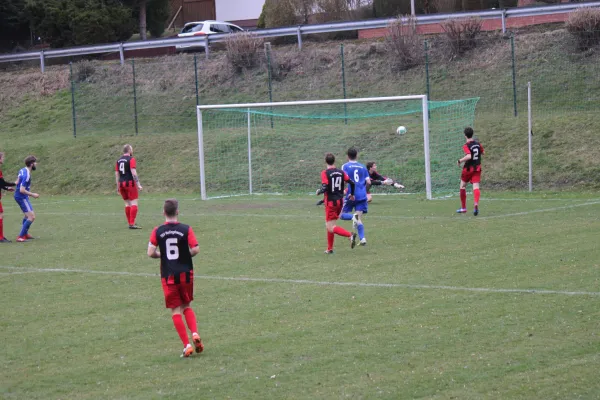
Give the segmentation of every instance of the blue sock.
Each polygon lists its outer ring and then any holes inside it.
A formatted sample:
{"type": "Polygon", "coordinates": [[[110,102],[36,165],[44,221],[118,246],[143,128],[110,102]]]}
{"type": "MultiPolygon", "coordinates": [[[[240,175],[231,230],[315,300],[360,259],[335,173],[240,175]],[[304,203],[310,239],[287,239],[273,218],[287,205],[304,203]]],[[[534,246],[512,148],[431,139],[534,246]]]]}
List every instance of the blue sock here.
{"type": "Polygon", "coordinates": [[[361,240],[364,239],[364,226],[361,222],[361,224],[358,224],[357,229],[359,237],[361,240]]]}
{"type": "Polygon", "coordinates": [[[24,225],[27,220],[27,217],[24,217],[22,221],[22,225],[23,223],[24,225]]]}
{"type": "Polygon", "coordinates": [[[340,215],[340,219],[345,220],[351,220],[353,216],[353,214],[349,213],[343,213],[340,215]]]}
{"type": "Polygon", "coordinates": [[[19,236],[22,237],[26,236],[30,227],[32,223],[33,222],[27,219],[24,222],[21,230],[19,236]]]}

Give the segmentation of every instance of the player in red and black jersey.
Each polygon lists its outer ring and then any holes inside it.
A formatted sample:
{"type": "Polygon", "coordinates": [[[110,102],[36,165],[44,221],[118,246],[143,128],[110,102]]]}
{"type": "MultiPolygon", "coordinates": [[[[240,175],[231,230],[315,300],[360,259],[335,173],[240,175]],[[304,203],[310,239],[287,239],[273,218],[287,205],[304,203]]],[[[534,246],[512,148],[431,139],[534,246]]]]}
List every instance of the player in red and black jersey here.
{"type": "Polygon", "coordinates": [[[324,194],[326,224],[327,230],[327,238],[328,246],[325,252],[327,254],[333,253],[333,249],[335,234],[350,238],[351,248],[355,247],[357,235],[335,225],[338,219],[342,210],[344,199],[344,183],[347,182],[350,186],[350,200],[354,201],[354,196],[355,184],[344,171],[335,167],[335,157],[332,153],[327,153],[325,159],[327,168],[321,172],[321,188],[317,190],[316,195],[324,194]]]}
{"type": "Polygon", "coordinates": [[[366,163],[366,167],[369,173],[371,184],[367,186],[367,201],[370,202],[372,201],[372,195],[370,194],[370,190],[371,186],[386,185],[393,186],[398,189],[403,189],[404,186],[391,178],[384,176],[378,173],[376,163],[373,161],[366,163]]]}
{"type": "MultiPolygon", "coordinates": [[[[3,177],[2,170],[0,169],[0,243],[10,243],[11,241],[5,238],[3,232],[3,209],[1,200],[2,196],[2,190],[13,191],[15,190],[12,187],[16,185],[14,182],[6,182],[3,177]]],[[[4,160],[4,153],[0,151],[0,168],[4,160]]]]}
{"type": "Polygon", "coordinates": [[[461,158],[457,160],[457,165],[463,167],[461,175],[460,188],[460,192],[461,208],[457,210],[457,213],[466,213],[466,184],[471,182],[473,186],[474,206],[474,215],[477,216],[479,212],[478,204],[480,196],[481,159],[484,152],[483,146],[478,141],[473,138],[474,131],[471,127],[467,127],[464,131],[466,142],[463,146],[463,151],[465,155],[461,158]]]}
{"type": "Polygon", "coordinates": [[[191,227],[178,221],[178,203],[176,199],[167,199],[164,204],[163,210],[166,221],[163,225],[154,228],[151,234],[147,252],[148,256],[152,258],[160,258],[160,264],[161,278],[166,307],[171,309],[174,326],[184,346],[182,357],[189,357],[195,349],[198,354],[205,348],[197,331],[197,324],[195,314],[190,304],[193,299],[193,293],[194,275],[192,258],[199,253],[199,245],[191,227]],[[193,347],[191,346],[183,319],[184,318],[192,334],[193,347]]]}
{"type": "Polygon", "coordinates": [[[117,191],[122,197],[125,202],[125,213],[129,225],[129,229],[141,229],[135,223],[138,210],[138,189],[142,191],[142,186],[139,181],[136,168],[136,161],[133,155],[132,145],[126,144],[123,149],[123,155],[117,161],[115,167],[115,174],[117,187],[117,191]]]}

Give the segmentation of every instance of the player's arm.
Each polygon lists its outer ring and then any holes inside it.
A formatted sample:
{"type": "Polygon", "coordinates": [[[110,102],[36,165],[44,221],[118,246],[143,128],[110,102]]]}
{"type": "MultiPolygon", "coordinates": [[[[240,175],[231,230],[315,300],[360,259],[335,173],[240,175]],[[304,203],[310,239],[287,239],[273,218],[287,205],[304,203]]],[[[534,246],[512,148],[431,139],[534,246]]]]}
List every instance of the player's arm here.
{"type": "Polygon", "coordinates": [[[156,236],[156,229],[158,228],[154,228],[151,234],[149,243],[148,244],[147,255],[152,258],[160,258],[160,252],[157,248],[158,244],[156,236]]]}
{"type": "Polygon", "coordinates": [[[317,195],[319,195],[327,192],[328,185],[329,183],[326,171],[322,171],[321,176],[321,186],[316,192],[317,195]]]}
{"type": "Polygon", "coordinates": [[[350,196],[354,196],[355,190],[355,183],[345,172],[344,174],[344,180],[347,184],[348,183],[350,190],[350,196]]]}
{"type": "Polygon", "coordinates": [[[12,188],[11,187],[16,185],[16,183],[10,182],[5,181],[4,178],[0,178],[0,189],[7,190],[12,190],[12,188]]]}
{"type": "MultiPolygon", "coordinates": [[[[22,194],[30,196],[34,198],[38,198],[39,196],[39,194],[32,192],[29,191],[25,189],[24,185],[21,185],[19,189],[19,192],[22,194]]],[[[16,184],[19,184],[20,182],[21,177],[18,178],[16,184]]]]}
{"type": "Polygon", "coordinates": [[[472,159],[472,156],[470,151],[467,145],[464,145],[463,148],[465,155],[457,160],[457,165],[460,166],[461,166],[462,163],[468,161],[472,159]]]}
{"type": "Polygon", "coordinates": [[[142,186],[139,180],[139,178],[137,174],[137,172],[135,168],[132,168],[131,170],[133,178],[136,183],[136,184],[141,191],[142,187],[142,186]]]}
{"type": "Polygon", "coordinates": [[[193,257],[197,255],[200,251],[199,245],[196,238],[192,228],[190,226],[188,233],[188,243],[190,251],[190,255],[193,257]]]}
{"type": "Polygon", "coordinates": [[[117,169],[115,172],[116,185],[117,187],[117,192],[119,192],[119,173],[117,169]]]}
{"type": "Polygon", "coordinates": [[[381,175],[377,173],[374,173],[370,175],[371,183],[371,185],[378,186],[384,184],[385,179],[386,178],[381,175]]]}
{"type": "Polygon", "coordinates": [[[142,190],[142,186],[139,180],[139,179],[136,168],[136,162],[135,158],[132,157],[130,160],[130,167],[133,178],[139,190],[142,190]]]}

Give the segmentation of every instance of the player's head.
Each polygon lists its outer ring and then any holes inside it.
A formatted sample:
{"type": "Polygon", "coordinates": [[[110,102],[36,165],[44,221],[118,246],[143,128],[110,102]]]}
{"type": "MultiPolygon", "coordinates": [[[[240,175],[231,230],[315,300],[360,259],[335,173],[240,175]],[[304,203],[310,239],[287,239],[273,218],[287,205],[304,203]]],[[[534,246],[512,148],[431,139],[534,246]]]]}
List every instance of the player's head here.
{"type": "Polygon", "coordinates": [[[347,152],[347,155],[349,160],[354,161],[357,159],[358,152],[356,148],[352,147],[350,147],[347,152]]]}
{"type": "Polygon", "coordinates": [[[164,204],[163,208],[164,214],[167,218],[175,218],[178,214],[178,202],[176,199],[172,198],[173,199],[167,199],[164,204]]]}
{"type": "Polygon", "coordinates": [[[327,165],[331,166],[334,165],[335,161],[335,156],[331,153],[327,153],[325,157],[325,162],[326,160],[327,165]]]}
{"type": "Polygon", "coordinates": [[[466,127],[464,130],[464,134],[466,138],[471,139],[473,136],[474,132],[472,127],[466,127]]]}
{"type": "Polygon", "coordinates": [[[2,152],[0,152],[0,164],[3,164],[4,158],[4,153],[2,152]]]}
{"type": "Polygon", "coordinates": [[[31,155],[29,156],[28,156],[23,160],[27,168],[31,167],[32,171],[36,169],[36,164],[37,160],[35,156],[31,155]]]}
{"type": "Polygon", "coordinates": [[[377,170],[377,166],[375,162],[374,161],[370,161],[366,163],[366,167],[369,172],[375,171],[377,170]]]}
{"type": "Polygon", "coordinates": [[[127,154],[131,155],[133,154],[133,150],[131,145],[129,144],[125,144],[123,147],[123,154],[127,154]]]}

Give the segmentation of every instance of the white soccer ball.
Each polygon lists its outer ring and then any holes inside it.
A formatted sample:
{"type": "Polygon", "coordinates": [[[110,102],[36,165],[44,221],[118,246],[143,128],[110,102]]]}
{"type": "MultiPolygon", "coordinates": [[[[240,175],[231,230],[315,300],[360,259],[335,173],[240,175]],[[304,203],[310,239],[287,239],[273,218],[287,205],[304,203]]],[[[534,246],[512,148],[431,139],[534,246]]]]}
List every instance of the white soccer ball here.
{"type": "Polygon", "coordinates": [[[407,131],[406,127],[402,126],[399,126],[396,131],[396,132],[398,135],[402,135],[406,133],[407,131]]]}

